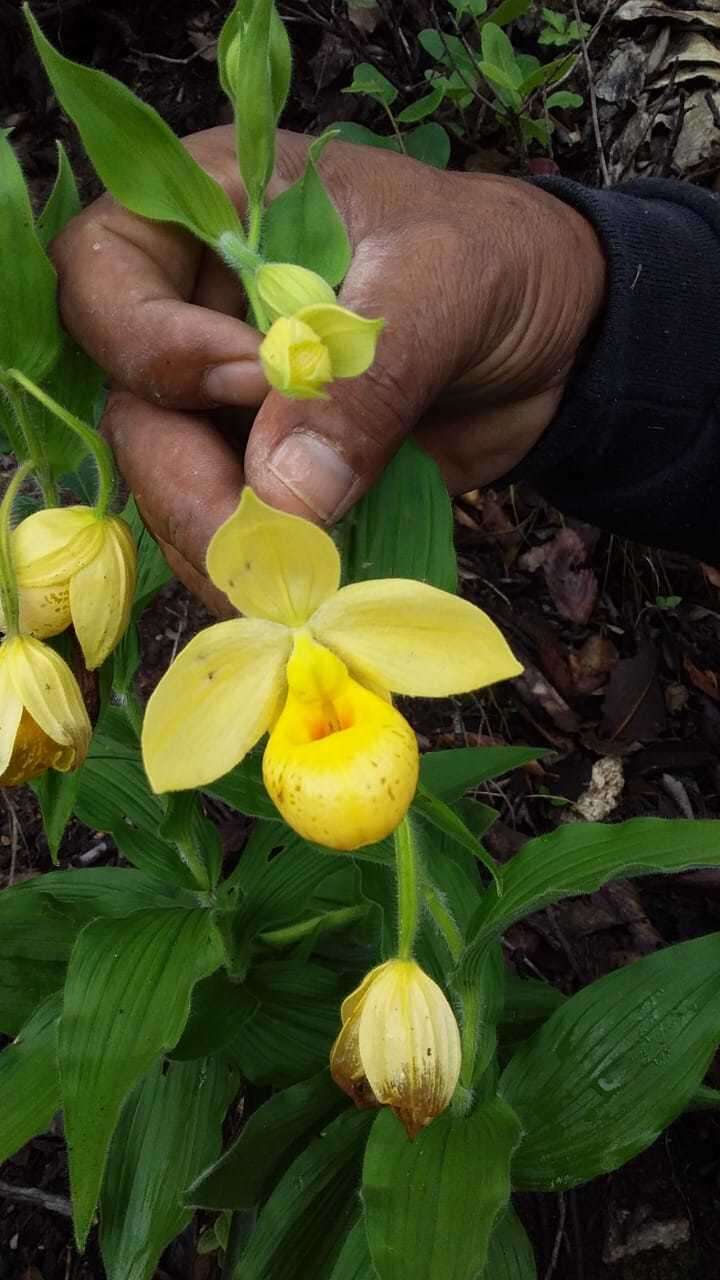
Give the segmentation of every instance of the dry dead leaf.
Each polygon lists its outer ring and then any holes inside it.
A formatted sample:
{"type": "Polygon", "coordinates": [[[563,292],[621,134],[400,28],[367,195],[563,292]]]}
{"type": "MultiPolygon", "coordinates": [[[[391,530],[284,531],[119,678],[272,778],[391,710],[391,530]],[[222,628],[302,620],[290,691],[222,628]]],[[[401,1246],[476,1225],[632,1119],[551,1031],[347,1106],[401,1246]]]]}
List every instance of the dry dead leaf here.
{"type": "Polygon", "coordinates": [[[692,683],[695,687],[715,701],[720,701],[720,680],[716,671],[698,668],[686,655],[683,660],[683,665],[692,683]]]}
{"type": "Polygon", "coordinates": [[[589,694],[595,692],[605,684],[607,677],[619,660],[619,655],[616,647],[610,638],[600,633],[589,637],[579,651],[569,653],[568,662],[576,689],[579,694],[589,694]]]}
{"type": "Polygon", "coordinates": [[[513,683],[513,687],[528,705],[539,707],[562,732],[575,732],[579,726],[578,717],[538,668],[531,663],[525,662],[523,672],[513,683]]]}
{"type": "Polygon", "coordinates": [[[378,25],[382,18],[382,13],[375,0],[348,0],[348,17],[353,26],[365,34],[371,34],[378,25]]]}
{"type": "Polygon", "coordinates": [[[611,672],[605,696],[600,738],[610,741],[635,740],[650,741],[657,737],[665,726],[666,712],[661,688],[657,678],[657,655],[653,646],[645,640],[634,657],[620,660],[611,672]]]}
{"type": "Polygon", "coordinates": [[[705,578],[708,583],[717,588],[720,588],[720,569],[708,565],[704,563],[701,566],[705,578]]]}
{"type": "Polygon", "coordinates": [[[579,623],[587,623],[592,613],[598,593],[598,584],[594,572],[586,566],[587,548],[579,533],[575,529],[563,528],[551,541],[533,549],[524,555],[519,562],[521,567],[533,572],[539,567],[543,568],[548,590],[560,615],[567,620],[579,623]]]}
{"type": "Polygon", "coordinates": [[[686,25],[691,24],[720,29],[720,11],[678,9],[655,0],[627,0],[615,14],[615,20],[628,22],[656,19],[663,19],[670,22],[678,22],[686,25]]]}

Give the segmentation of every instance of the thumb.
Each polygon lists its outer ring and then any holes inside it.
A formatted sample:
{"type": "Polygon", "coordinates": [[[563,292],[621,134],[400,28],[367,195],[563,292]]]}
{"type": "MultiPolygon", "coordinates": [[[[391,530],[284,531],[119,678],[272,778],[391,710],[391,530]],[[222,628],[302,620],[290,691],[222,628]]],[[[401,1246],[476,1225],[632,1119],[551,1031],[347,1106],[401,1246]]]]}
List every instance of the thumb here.
{"type": "Polygon", "coordinates": [[[246,481],[269,504],[318,522],[331,523],[340,518],[370,487],[453,372],[458,344],[448,322],[447,291],[433,267],[433,237],[425,226],[403,236],[367,239],[360,244],[340,297],[341,304],[369,318],[384,317],[385,323],[373,365],[361,377],[333,382],[328,400],[290,400],[273,391],[265,400],[253,423],[245,456],[246,481]]]}

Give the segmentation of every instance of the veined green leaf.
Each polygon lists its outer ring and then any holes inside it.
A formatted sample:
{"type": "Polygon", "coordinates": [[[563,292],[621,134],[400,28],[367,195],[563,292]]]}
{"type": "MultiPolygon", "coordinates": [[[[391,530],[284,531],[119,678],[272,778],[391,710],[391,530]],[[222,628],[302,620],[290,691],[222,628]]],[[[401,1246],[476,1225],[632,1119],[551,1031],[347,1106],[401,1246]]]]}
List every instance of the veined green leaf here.
{"type": "Polygon", "coordinates": [[[101,1251],[109,1280],[151,1280],[164,1248],[185,1228],[193,1215],[181,1203],[184,1190],[195,1175],[220,1149],[222,1124],[227,1106],[238,1085],[226,1063],[217,1058],[186,1063],[157,1061],[126,1102],[110,1148],[100,1201],[101,1251]]]}
{"type": "Polygon", "coordinates": [[[525,747],[470,747],[436,751],[421,756],[420,777],[423,784],[436,796],[450,803],[461,798],[467,790],[540,758],[547,753],[544,749],[525,747]]]}
{"type": "Polygon", "coordinates": [[[204,788],[207,793],[216,797],[245,815],[251,817],[264,818],[279,821],[280,815],[265,788],[262,776],[262,756],[256,752],[250,752],[241,763],[228,773],[204,788]]]}
{"type": "Polygon", "coordinates": [[[525,1134],[513,1162],[513,1184],[521,1189],[560,1190],[616,1169],[650,1145],[688,1105],[702,1081],[720,1039],[720,932],[670,947],[596,981],[569,999],[512,1058],[500,1081],[499,1090],[520,1116],[525,1134]]]}
{"type": "Polygon", "coordinates": [[[391,106],[397,98],[398,92],[394,85],[374,66],[368,63],[360,63],[354,69],[352,84],[342,91],[346,92],[368,96],[385,106],[391,106]]]}
{"type": "Polygon", "coordinates": [[[368,1112],[345,1110],[306,1149],[290,1166],[259,1214],[256,1228],[233,1273],[233,1280],[296,1280],[323,1276],[328,1265],[334,1263],[344,1237],[356,1213],[363,1144],[373,1117],[368,1112]]]}
{"type": "Polygon", "coordinates": [[[57,864],[59,849],[66,826],[73,812],[79,781],[78,771],[63,773],[50,769],[30,784],[40,806],[44,829],[53,863],[57,864]]]}
{"type": "Polygon", "coordinates": [[[196,162],[169,127],[152,107],[138,99],[127,87],[106,73],[77,64],[59,53],[46,39],[26,4],[25,11],[36,48],[61,105],[74,122],[99,177],[117,200],[132,212],[152,219],[178,223],[215,249],[223,233],[241,231],[238,215],[223,189],[196,162]]]}
{"type": "Polygon", "coordinates": [[[328,132],[309,145],[305,171],[302,177],[270,204],[264,223],[263,247],[268,260],[300,265],[319,273],[333,288],[342,281],[350,265],[352,252],[344,222],[332,201],[318,172],[317,165],[323,150],[332,137],[332,132],[328,132]]]}
{"type": "Polygon", "coordinates": [[[365,145],[388,150],[399,151],[399,145],[397,139],[393,136],[382,136],[367,128],[352,121],[336,121],[330,126],[328,131],[338,140],[359,145],[365,145]]]}
{"type": "Polygon", "coordinates": [[[62,142],[56,140],[58,159],[57,175],[52,189],[44,207],[37,220],[36,226],[37,234],[44,248],[59,234],[70,219],[80,212],[81,204],[77,186],[71,166],[62,142]]]}
{"type": "Polygon", "coordinates": [[[364,1223],[361,1219],[354,1225],[346,1238],[341,1251],[331,1275],[330,1280],[376,1280],[377,1274],[371,1262],[364,1223]]]}
{"type": "MultiPolygon", "coordinates": [[[[509,87],[517,89],[522,81],[522,73],[518,67],[515,52],[508,35],[491,19],[483,24],[481,32],[481,46],[484,63],[488,64],[497,70],[506,80],[509,87]]],[[[487,68],[481,64],[484,74],[487,74],[487,68]]]]}
{"type": "Polygon", "coordinates": [[[445,95],[445,87],[442,82],[434,85],[427,94],[402,110],[396,117],[398,123],[405,124],[415,123],[433,114],[442,102],[445,95]]]}
{"type": "Polygon", "coordinates": [[[445,1112],[410,1142],[400,1123],[389,1109],[378,1115],[367,1145],[363,1174],[363,1198],[366,1208],[366,1228],[372,1260],[381,1280],[477,1280],[484,1272],[490,1238],[499,1215],[506,1209],[510,1194],[510,1162],[521,1135],[520,1123],[511,1108],[499,1098],[477,1105],[469,1115],[460,1119],[445,1112]]]}
{"type": "Polygon", "coordinates": [[[80,1250],[84,1246],[98,1198],[109,1146],[123,1103],[134,1086],[160,1055],[177,1043],[187,1019],[194,983],[217,967],[220,961],[213,938],[210,912],[199,909],[148,909],[122,918],[92,922],[81,932],[73,951],[67,976],[59,1042],[59,1056],[76,1236],[80,1250]]]}
{"type": "Polygon", "coordinates": [[[270,1193],[273,1184],[298,1153],[298,1147],[325,1126],[348,1102],[325,1069],[314,1077],[277,1093],[252,1114],[232,1146],[188,1188],[186,1202],[196,1207],[212,1209],[251,1209],[260,1204],[270,1193]]]}
{"type": "Polygon", "coordinates": [[[496,25],[500,27],[504,27],[514,21],[528,12],[531,7],[531,0],[504,0],[489,16],[489,20],[496,25]]]}
{"type": "Polygon", "coordinates": [[[477,837],[472,833],[459,815],[448,805],[420,783],[412,807],[412,812],[419,814],[435,827],[453,839],[481,862],[492,877],[498,894],[502,896],[502,870],[487,851],[483,847],[477,837]]]}
{"type": "Polygon", "coordinates": [[[423,163],[442,170],[446,169],[449,162],[451,148],[449,135],[442,125],[436,122],[430,122],[421,125],[404,135],[404,146],[407,155],[423,163]]]}
{"type": "Polygon", "coordinates": [[[56,305],[56,276],[36,230],[25,182],[13,150],[4,132],[0,128],[0,275],[3,291],[0,313],[0,369],[16,368],[35,381],[41,381],[49,372],[60,352],[61,332],[56,305]]]}
{"type": "Polygon", "coordinates": [[[505,1214],[499,1221],[492,1235],[488,1251],[487,1268],[482,1280],[537,1280],[537,1270],[533,1250],[522,1223],[513,1209],[509,1208],[505,1214]]]}
{"type": "Polygon", "coordinates": [[[407,439],[368,494],[357,503],[342,525],[342,553],[345,582],[390,577],[413,578],[453,592],[457,590],[457,571],[453,539],[453,521],[452,508],[445,484],[434,461],[411,440],[407,439]],[[386,517],[392,511],[392,521],[386,517]]]}
{"type": "Polygon", "coordinates": [[[246,1078],[255,1083],[283,1087],[305,1079],[320,1070],[327,1064],[332,1044],[340,1028],[339,1010],[342,999],[347,993],[348,983],[332,970],[315,962],[303,964],[295,961],[275,959],[253,964],[244,987],[245,991],[258,1002],[258,1008],[241,1027],[229,1050],[246,1078]]]}
{"type": "Polygon", "coordinates": [[[503,871],[502,896],[491,886],[468,931],[470,942],[462,968],[470,981],[486,946],[516,921],[548,904],[565,898],[593,892],[612,879],[651,873],[676,872],[699,867],[720,865],[720,822],[639,818],[620,824],[578,823],[566,824],[549,834],[528,842],[503,871]]]}
{"type": "Polygon", "coordinates": [[[61,1009],[61,996],[58,992],[43,1003],[19,1032],[15,1040],[0,1053],[0,1165],[35,1135],[47,1129],[60,1105],[60,1087],[56,1050],[57,1024],[61,1009]]]}

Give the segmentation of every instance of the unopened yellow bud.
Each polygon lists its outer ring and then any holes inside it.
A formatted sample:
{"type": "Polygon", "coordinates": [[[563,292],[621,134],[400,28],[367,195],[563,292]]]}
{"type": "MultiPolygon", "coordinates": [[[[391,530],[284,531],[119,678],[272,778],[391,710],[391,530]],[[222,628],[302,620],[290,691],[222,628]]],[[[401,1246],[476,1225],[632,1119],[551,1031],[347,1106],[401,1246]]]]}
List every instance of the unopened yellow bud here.
{"type": "Polygon", "coordinates": [[[127,626],[136,579],[136,549],[130,530],[121,518],[100,516],[86,505],[38,511],[20,523],[12,535],[12,550],[20,596],[20,626],[22,631],[41,639],[50,638],[74,624],[88,670],[98,667],[114,648],[127,626]]]}
{"type": "Polygon", "coordinates": [[[377,342],[384,323],[381,319],[372,320],[361,317],[346,309],[330,303],[319,303],[303,307],[290,317],[283,316],[275,321],[260,347],[260,356],[268,382],[289,397],[298,399],[325,398],[327,384],[336,379],[355,377],[367,370],[374,360],[377,342]]]}
{"type": "Polygon", "coordinates": [[[85,758],[91,735],[89,719],[77,682],[64,660],[50,648],[32,637],[18,635],[0,645],[0,786],[13,786],[29,781],[51,767],[62,772],[78,768],[85,758]]]}
{"type": "Polygon", "coordinates": [[[415,733],[390,701],[353,680],[342,661],[305,632],[299,632],[287,669],[288,694],[285,705],[272,731],[263,758],[263,777],[269,794],[288,824],[306,839],[337,850],[352,850],[384,838],[394,830],[407,812],[417,786],[419,759],[415,733]]]}
{"type": "Polygon", "coordinates": [[[300,266],[291,264],[267,263],[258,269],[255,279],[258,294],[272,322],[282,317],[291,317],[305,307],[317,304],[336,304],[335,292],[319,274],[300,266]]]}
{"type": "Polygon", "coordinates": [[[357,990],[342,1003],[342,1029],[331,1051],[331,1072],[336,1082],[359,1106],[388,1105],[395,1111],[412,1139],[448,1106],[457,1085],[461,1063],[461,1046],[458,1026],[450,1004],[439,986],[412,960],[393,959],[369,972],[357,990]]]}

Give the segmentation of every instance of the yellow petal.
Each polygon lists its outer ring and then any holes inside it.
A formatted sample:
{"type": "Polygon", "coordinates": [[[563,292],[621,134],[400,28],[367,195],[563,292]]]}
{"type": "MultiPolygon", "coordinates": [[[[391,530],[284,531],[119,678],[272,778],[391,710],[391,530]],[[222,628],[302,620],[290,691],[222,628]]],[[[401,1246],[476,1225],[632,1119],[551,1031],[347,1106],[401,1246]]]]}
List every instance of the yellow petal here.
{"type": "MultiPolygon", "coordinates": [[[[59,634],[71,625],[69,583],[65,581],[57,584],[40,587],[23,587],[19,588],[20,608],[20,631],[44,640],[59,634]]],[[[5,623],[3,611],[0,604],[0,631],[5,631],[5,623]]]]}
{"type": "Polygon", "coordinates": [[[240,619],[214,625],[193,638],[162,678],[148,703],[142,731],[142,746],[145,768],[155,792],[180,790],[203,785],[214,780],[233,768],[264,734],[276,716],[285,691],[285,666],[292,641],[287,630],[270,622],[240,619]]]}
{"type": "Polygon", "coordinates": [[[73,624],[81,646],[86,666],[90,670],[97,668],[114,649],[127,628],[134,594],[137,568],[137,554],[134,540],[127,524],[121,518],[107,517],[101,523],[103,538],[101,546],[92,560],[72,576],[70,584],[69,601],[73,624]]]}
{"type": "Polygon", "coordinates": [[[337,657],[302,633],[296,637],[295,651],[287,669],[288,694],[285,706],[272,731],[263,757],[263,773],[266,789],[286,821],[304,838],[337,850],[351,850],[382,839],[394,829],[406,813],[416,790],[419,764],[417,742],[412,729],[393,706],[352,679],[337,657]]]}
{"type": "Polygon", "coordinates": [[[103,537],[102,522],[91,508],[83,506],[51,508],[36,512],[22,521],[12,533],[12,554],[20,587],[48,586],[66,583],[70,577],[93,558],[102,544],[103,537]]]}
{"type": "Polygon", "coordinates": [[[334,377],[328,348],[311,328],[296,316],[276,320],[260,346],[259,353],[264,372],[269,383],[288,397],[299,399],[316,399],[327,398],[324,388],[334,377]]]}
{"type": "Polygon", "coordinates": [[[0,782],[12,759],[14,745],[23,710],[22,700],[14,689],[7,660],[7,643],[0,646],[0,782]]]}
{"type": "Polygon", "coordinates": [[[305,307],[298,313],[296,318],[311,329],[323,343],[329,355],[333,378],[351,378],[365,372],[373,362],[378,340],[384,325],[384,319],[367,319],[337,305],[320,304],[305,307]]]}
{"type": "Polygon", "coordinates": [[[343,588],[317,610],[308,624],[314,635],[341,657],[352,672],[357,672],[362,678],[376,681],[395,692],[412,696],[445,696],[465,692],[518,675],[522,670],[500,631],[482,611],[466,601],[424,583],[400,578],[355,583],[343,588]]]}
{"type": "Polygon", "coordinates": [[[461,1063],[461,1044],[456,1018],[442,990],[414,961],[395,960],[384,967],[369,988],[360,1013],[358,1035],[359,1054],[368,1083],[378,1101],[394,1108],[412,1138],[448,1106],[458,1081],[461,1063]]]}
{"type": "Polygon", "coordinates": [[[334,1080],[353,1100],[356,1106],[362,1108],[379,1105],[367,1082],[365,1071],[360,1055],[359,1038],[360,1019],[368,991],[378,976],[393,962],[389,961],[369,972],[365,977],[359,987],[344,999],[341,1010],[342,1028],[332,1048],[330,1058],[330,1069],[334,1080]]]}
{"type": "Polygon", "coordinates": [[[69,748],[53,766],[62,770],[78,767],[86,756],[91,734],[91,728],[84,702],[75,678],[65,661],[48,646],[31,637],[17,636],[5,642],[5,659],[14,691],[21,700],[25,709],[40,730],[60,748],[69,748]]]}
{"type": "Polygon", "coordinates": [[[272,321],[282,317],[292,316],[303,307],[320,303],[335,303],[335,293],[329,284],[315,272],[298,265],[282,263],[266,263],[257,270],[255,282],[259,296],[272,321]]]}
{"type": "Polygon", "coordinates": [[[225,592],[237,609],[248,616],[268,619],[289,626],[301,626],[324,599],[337,591],[340,578],[340,559],[330,535],[307,521],[278,511],[264,503],[247,486],[243,492],[238,509],[217,531],[208,547],[207,566],[212,582],[225,592]]]}

